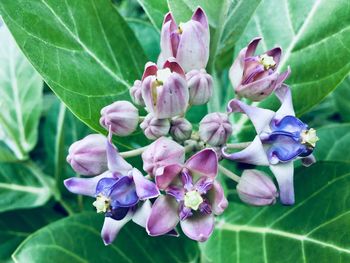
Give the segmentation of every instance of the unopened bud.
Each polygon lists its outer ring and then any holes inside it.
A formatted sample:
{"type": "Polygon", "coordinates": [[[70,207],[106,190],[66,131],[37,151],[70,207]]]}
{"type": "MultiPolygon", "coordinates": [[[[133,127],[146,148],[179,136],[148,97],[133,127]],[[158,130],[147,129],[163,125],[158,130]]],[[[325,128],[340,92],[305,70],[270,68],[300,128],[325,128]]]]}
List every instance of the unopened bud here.
{"type": "Polygon", "coordinates": [[[169,133],[170,125],[170,121],[167,119],[159,119],[155,118],[152,114],[148,114],[140,125],[141,129],[143,130],[146,137],[151,140],[154,140],[160,137],[165,136],[169,133]]]}
{"type": "Polygon", "coordinates": [[[184,118],[181,118],[180,117],[172,119],[171,124],[170,133],[174,140],[181,142],[186,140],[190,138],[192,133],[192,126],[190,122],[184,118]]]}
{"type": "Polygon", "coordinates": [[[134,103],[140,106],[145,106],[144,99],[143,101],[142,94],[142,82],[140,80],[136,80],[134,83],[134,84],[130,89],[130,95],[134,103]]]}
{"type": "Polygon", "coordinates": [[[215,112],[206,115],[200,122],[199,131],[200,138],[206,143],[212,146],[220,146],[224,145],[227,141],[232,132],[232,126],[228,119],[228,115],[224,113],[215,112]]]}
{"type": "Polygon", "coordinates": [[[69,149],[69,153],[67,157],[67,161],[71,166],[76,173],[83,175],[96,175],[100,174],[104,172],[108,169],[107,166],[106,145],[107,141],[103,135],[97,134],[91,134],[80,140],[72,144],[69,149]]]}
{"type": "Polygon", "coordinates": [[[202,69],[200,70],[193,70],[186,74],[186,78],[188,83],[190,100],[189,98],[189,100],[191,105],[200,105],[204,104],[208,102],[212,95],[213,85],[213,81],[211,75],[208,74],[205,70],[206,69],[202,69]]]}
{"type": "Polygon", "coordinates": [[[129,135],[136,130],[139,120],[138,109],[131,103],[127,101],[117,101],[112,104],[105,107],[101,110],[100,124],[108,130],[110,126],[113,133],[119,136],[125,136],[129,135]]]}

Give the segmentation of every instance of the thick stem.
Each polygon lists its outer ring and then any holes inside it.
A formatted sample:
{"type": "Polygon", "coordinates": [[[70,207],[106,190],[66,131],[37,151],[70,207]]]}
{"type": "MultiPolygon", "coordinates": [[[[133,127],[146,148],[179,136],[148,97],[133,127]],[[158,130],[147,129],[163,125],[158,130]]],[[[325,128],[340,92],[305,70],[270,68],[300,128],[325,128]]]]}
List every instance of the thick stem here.
{"type": "Polygon", "coordinates": [[[148,146],[144,146],[146,147],[143,147],[136,149],[128,151],[122,152],[120,154],[123,158],[127,158],[134,157],[140,155],[146,150],[148,146]]]}
{"type": "Polygon", "coordinates": [[[226,168],[221,165],[218,166],[220,172],[231,179],[237,182],[238,183],[240,179],[240,177],[234,173],[230,171],[226,168]]]}
{"type": "Polygon", "coordinates": [[[226,147],[230,149],[243,149],[247,147],[252,143],[250,142],[243,142],[241,143],[237,143],[227,144],[226,147]]]}

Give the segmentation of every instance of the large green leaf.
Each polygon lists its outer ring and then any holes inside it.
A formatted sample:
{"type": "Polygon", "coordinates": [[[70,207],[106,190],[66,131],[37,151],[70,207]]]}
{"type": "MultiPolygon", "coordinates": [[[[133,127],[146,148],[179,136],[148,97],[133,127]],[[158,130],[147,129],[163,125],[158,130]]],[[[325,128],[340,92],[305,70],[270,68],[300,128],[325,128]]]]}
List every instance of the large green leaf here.
{"type": "Polygon", "coordinates": [[[349,122],[350,120],[350,107],[349,103],[350,99],[350,76],[348,76],[337,88],[332,95],[333,95],[334,100],[342,120],[349,122]]]}
{"type": "Polygon", "coordinates": [[[317,134],[320,139],[315,149],[315,156],[317,160],[321,160],[345,162],[350,162],[350,157],[348,153],[350,146],[350,124],[348,123],[346,124],[337,124],[331,125],[321,128],[317,130],[317,134]]]}
{"type": "Polygon", "coordinates": [[[163,0],[138,0],[138,2],[142,7],[152,23],[156,29],[160,32],[164,16],[168,11],[167,1],[163,0]]]}
{"type": "MultiPolygon", "coordinates": [[[[350,71],[350,52],[349,48],[350,40],[350,10],[348,0],[331,1],[325,0],[263,0],[259,6],[237,45],[237,51],[247,45],[252,38],[258,36],[265,37],[261,43],[260,51],[269,49],[279,44],[284,50],[282,59],[280,64],[281,70],[285,70],[288,65],[292,68],[292,74],[286,83],[292,86],[294,104],[297,115],[301,115],[317,104],[339,84],[350,71]]],[[[272,97],[262,104],[268,106],[276,106],[276,100],[272,97]]]]}
{"type": "Polygon", "coordinates": [[[37,141],[37,132],[39,119],[41,111],[43,82],[17,46],[6,26],[0,24],[0,105],[1,109],[0,114],[0,142],[5,146],[0,148],[0,161],[10,161],[13,159],[18,159],[22,160],[27,158],[29,153],[33,148],[37,141]]]}
{"type": "Polygon", "coordinates": [[[54,212],[53,207],[46,207],[44,208],[40,208],[28,210],[20,210],[3,213],[0,216],[0,262],[9,262],[12,254],[20,243],[27,237],[35,231],[44,226],[55,220],[59,219],[61,217],[58,213],[54,212]]]}
{"type": "Polygon", "coordinates": [[[103,221],[103,216],[90,213],[85,213],[64,219],[47,226],[32,235],[20,245],[13,255],[16,262],[35,263],[45,262],[49,259],[55,262],[116,262],[120,263],[125,262],[134,263],[159,262],[195,262],[199,255],[198,247],[196,243],[185,238],[163,237],[148,237],[144,229],[131,223],[122,229],[118,236],[116,241],[110,246],[104,246],[100,236],[100,231],[103,221]]]}
{"type": "Polygon", "coordinates": [[[101,108],[118,99],[129,99],[128,89],[135,79],[140,78],[146,58],[143,51],[130,28],[109,0],[73,0],[69,1],[41,0],[21,0],[17,1],[5,0],[0,2],[0,12],[22,50],[47,83],[73,113],[95,130],[103,131],[98,122],[101,108]]]}
{"type": "Polygon", "coordinates": [[[227,263],[242,262],[256,263],[265,262],[350,262],[350,234],[348,230],[350,226],[350,199],[347,193],[350,186],[350,165],[341,163],[319,163],[306,169],[302,168],[297,170],[295,183],[296,195],[296,203],[293,207],[277,205],[270,207],[258,208],[242,204],[238,199],[235,193],[230,196],[231,201],[229,208],[219,220],[217,227],[211,239],[201,247],[203,254],[203,262],[227,263]]]}
{"type": "Polygon", "coordinates": [[[52,193],[52,179],[42,173],[38,167],[32,163],[27,163],[9,164],[1,163],[0,168],[0,212],[22,208],[28,208],[40,206],[47,202],[52,193]]]}

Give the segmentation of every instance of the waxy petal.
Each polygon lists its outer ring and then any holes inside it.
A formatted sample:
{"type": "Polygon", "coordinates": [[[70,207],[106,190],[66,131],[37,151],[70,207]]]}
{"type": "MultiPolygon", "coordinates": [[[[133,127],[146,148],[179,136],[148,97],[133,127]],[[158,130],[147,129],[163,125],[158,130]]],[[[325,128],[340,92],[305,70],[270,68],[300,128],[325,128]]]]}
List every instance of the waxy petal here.
{"type": "Polygon", "coordinates": [[[152,62],[147,62],[145,66],[145,68],[142,78],[142,82],[146,77],[151,76],[155,76],[157,74],[158,68],[156,64],[152,62]]]}
{"type": "Polygon", "coordinates": [[[255,38],[248,44],[247,49],[245,54],[245,58],[254,56],[256,50],[258,45],[262,38],[260,37],[256,37],[258,38],[255,38]]]}
{"type": "Polygon", "coordinates": [[[170,12],[165,15],[161,32],[160,47],[161,45],[162,56],[166,59],[175,56],[173,48],[173,44],[172,42],[171,35],[177,30],[177,26],[175,21],[171,13],[172,12],[170,12]]]}
{"type": "Polygon", "coordinates": [[[141,205],[143,206],[138,207],[134,214],[132,218],[133,222],[134,222],[142,227],[146,228],[147,222],[148,219],[151,213],[151,202],[148,200],[147,200],[141,205]]]}
{"type": "Polygon", "coordinates": [[[177,73],[184,78],[186,78],[185,72],[184,71],[181,66],[177,63],[174,57],[171,57],[166,60],[163,66],[163,68],[168,68],[172,71],[170,72],[175,72],[177,73]]]}
{"type": "MultiPolygon", "coordinates": [[[[191,171],[193,177],[197,176],[198,178],[197,179],[202,176],[211,177],[209,178],[214,178],[217,176],[218,170],[218,159],[216,153],[213,149],[208,148],[203,150],[202,150],[191,157],[186,161],[185,166],[185,167],[191,171]]],[[[198,180],[193,180],[196,181],[198,180]]]]}
{"type": "Polygon", "coordinates": [[[231,153],[231,154],[226,152],[227,148],[225,146],[222,150],[222,154],[224,158],[237,161],[239,162],[257,165],[263,165],[267,166],[270,164],[265,151],[262,143],[259,137],[260,136],[256,136],[252,143],[242,151],[231,153]]]}
{"type": "Polygon", "coordinates": [[[147,233],[151,236],[157,236],[165,234],[173,230],[179,221],[178,209],[178,205],[176,201],[173,197],[169,196],[162,196],[164,195],[158,197],[152,207],[151,214],[147,222],[147,228],[146,226],[147,233]]]}
{"type": "Polygon", "coordinates": [[[67,179],[64,182],[65,187],[71,192],[77,194],[95,197],[96,189],[98,182],[103,178],[109,178],[113,177],[112,173],[108,172],[106,172],[102,174],[101,175],[89,178],[77,178],[75,177],[67,179]]]}
{"type": "Polygon", "coordinates": [[[105,217],[104,223],[103,226],[101,233],[101,236],[105,245],[110,245],[115,239],[121,228],[128,222],[129,222],[132,216],[132,212],[129,212],[125,218],[124,216],[124,219],[118,221],[113,219],[109,217],[105,217]]]}
{"type": "Polygon", "coordinates": [[[244,69],[245,57],[247,50],[247,48],[243,48],[239,53],[237,57],[231,67],[229,71],[229,77],[232,85],[235,90],[238,86],[239,86],[242,81],[244,69]]]}
{"type": "Polygon", "coordinates": [[[120,178],[113,187],[113,188],[110,194],[110,197],[112,201],[112,207],[130,207],[136,204],[139,200],[139,199],[136,193],[136,189],[135,185],[130,177],[126,176],[125,176],[121,178],[120,178]]]}
{"type": "Polygon", "coordinates": [[[293,162],[288,162],[286,163],[281,163],[274,165],[270,165],[270,169],[274,175],[277,181],[279,186],[280,196],[280,200],[282,204],[287,205],[293,205],[295,201],[294,194],[294,184],[293,179],[294,171],[293,162]]]}
{"type": "Polygon", "coordinates": [[[155,177],[156,185],[157,185],[159,189],[164,190],[172,184],[174,180],[178,178],[178,176],[183,168],[183,166],[179,164],[175,163],[167,166],[158,168],[158,171],[157,169],[155,177]]]}
{"type": "Polygon", "coordinates": [[[276,47],[270,50],[265,53],[266,54],[269,56],[273,57],[273,61],[274,60],[276,64],[276,68],[278,67],[282,53],[282,49],[280,47],[276,47]]]}
{"type": "Polygon", "coordinates": [[[286,116],[290,115],[291,116],[295,116],[295,114],[292,100],[292,96],[290,88],[286,85],[283,84],[281,87],[275,90],[275,93],[279,100],[280,100],[281,104],[280,108],[276,111],[275,118],[277,120],[279,120],[286,116]]]}
{"type": "Polygon", "coordinates": [[[216,215],[218,215],[222,214],[227,207],[228,205],[228,201],[225,196],[223,189],[220,183],[215,180],[211,189],[208,194],[209,202],[211,205],[212,212],[216,215]]]}
{"type": "Polygon", "coordinates": [[[137,195],[140,199],[140,200],[144,200],[154,198],[160,195],[160,193],[156,185],[152,182],[144,177],[140,171],[138,169],[134,168],[132,172],[133,179],[136,187],[136,191],[137,195]]]}
{"type": "Polygon", "coordinates": [[[132,167],[129,163],[124,160],[117,150],[117,148],[112,144],[111,139],[111,131],[109,134],[109,138],[107,142],[107,151],[108,169],[113,173],[118,173],[116,174],[126,175],[132,168],[132,167]]]}
{"type": "Polygon", "coordinates": [[[209,28],[208,20],[206,15],[204,11],[201,7],[198,7],[193,14],[192,18],[191,19],[198,22],[205,28],[209,28]]]}
{"type": "Polygon", "coordinates": [[[181,221],[180,220],[181,227],[184,233],[190,238],[197,241],[202,242],[206,241],[212,233],[214,229],[214,222],[215,224],[214,215],[212,214],[198,214],[181,221]]]}
{"type": "Polygon", "coordinates": [[[267,109],[264,109],[248,105],[236,99],[232,99],[228,104],[228,113],[238,112],[245,113],[249,118],[252,122],[254,126],[257,133],[260,134],[260,133],[268,128],[271,121],[275,115],[275,112],[272,111],[267,109]]]}

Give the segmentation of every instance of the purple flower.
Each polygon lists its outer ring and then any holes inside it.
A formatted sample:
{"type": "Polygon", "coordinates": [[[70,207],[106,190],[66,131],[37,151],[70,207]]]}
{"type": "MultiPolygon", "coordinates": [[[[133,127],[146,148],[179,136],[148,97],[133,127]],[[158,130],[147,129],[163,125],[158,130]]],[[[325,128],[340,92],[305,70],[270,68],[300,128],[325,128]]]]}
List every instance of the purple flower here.
{"type": "Polygon", "coordinates": [[[258,44],[262,38],[254,38],[248,45],[248,46],[242,49],[230,69],[229,77],[237,95],[240,97],[245,97],[254,101],[259,101],[270,95],[275,89],[281,86],[281,85],[290,74],[290,69],[283,73],[279,74],[277,70],[279,64],[282,51],[280,47],[277,47],[270,50],[261,55],[254,55],[258,44]]]}
{"type": "Polygon", "coordinates": [[[174,229],[179,221],[183,232],[190,238],[202,242],[206,241],[211,234],[214,228],[214,215],[222,214],[229,202],[225,198],[221,185],[215,179],[217,175],[218,163],[216,153],[211,149],[204,149],[191,157],[185,164],[177,163],[163,167],[158,168],[156,177],[156,182],[158,187],[166,192],[166,195],[159,196],[153,205],[146,229],[150,236],[155,236],[162,235],[174,229]]]}
{"type": "Polygon", "coordinates": [[[151,176],[155,176],[156,172],[159,167],[162,167],[177,163],[183,163],[185,158],[185,151],[184,147],[175,142],[174,141],[164,137],[161,137],[148,146],[146,150],[142,154],[143,165],[143,169],[151,176]]]}
{"type": "Polygon", "coordinates": [[[129,135],[136,130],[139,121],[139,117],[138,110],[133,104],[127,101],[117,101],[105,107],[101,110],[101,115],[100,122],[101,126],[102,126],[108,130],[110,128],[113,133],[119,136],[125,136],[129,135]]]}
{"type": "Polygon", "coordinates": [[[90,196],[97,199],[93,203],[98,213],[104,213],[105,217],[104,225],[101,233],[103,241],[107,245],[112,243],[119,231],[126,223],[132,219],[136,223],[145,227],[147,218],[149,217],[151,206],[149,199],[157,197],[160,193],[156,185],[144,177],[140,171],[133,167],[122,158],[115,147],[111,142],[111,135],[107,143],[108,170],[101,175],[86,179],[82,178],[70,178],[64,181],[66,188],[72,193],[90,196]],[[139,201],[146,201],[142,203],[139,201]]]}
{"type": "Polygon", "coordinates": [[[97,134],[91,134],[80,140],[72,144],[69,149],[69,153],[66,160],[71,166],[76,173],[83,175],[98,175],[107,170],[106,142],[107,141],[103,135],[97,134]]]}
{"type": "Polygon", "coordinates": [[[174,117],[183,114],[186,110],[188,105],[189,95],[185,74],[183,70],[177,62],[175,62],[173,58],[169,58],[164,64],[163,69],[158,69],[157,65],[150,62],[146,64],[144,73],[142,79],[142,96],[146,106],[146,109],[158,119],[162,119],[174,117]]]}
{"type": "Polygon", "coordinates": [[[257,170],[245,170],[242,175],[237,186],[237,192],[241,200],[246,203],[257,206],[262,206],[275,204],[278,193],[275,185],[269,176],[262,172],[257,170]]]}
{"type": "Polygon", "coordinates": [[[294,204],[294,198],[293,175],[294,172],[293,161],[298,158],[302,158],[304,164],[311,165],[315,160],[312,153],[318,138],[314,129],[310,128],[295,116],[292,101],[291,92],[288,86],[283,85],[274,92],[281,102],[281,106],[276,112],[248,105],[236,99],[231,100],[228,105],[228,112],[241,112],[247,114],[255,128],[257,135],[251,144],[245,149],[239,152],[231,153],[227,153],[225,148],[223,148],[223,156],[225,158],[251,164],[269,166],[276,178],[279,185],[281,203],[288,205],[294,204]]]}
{"type": "Polygon", "coordinates": [[[161,33],[161,53],[158,59],[158,65],[162,66],[165,60],[174,56],[186,72],[196,69],[198,70],[206,67],[209,57],[209,48],[210,38],[208,21],[204,10],[198,7],[190,20],[185,23],[181,23],[177,25],[171,13],[166,14],[164,20],[161,33]]]}

